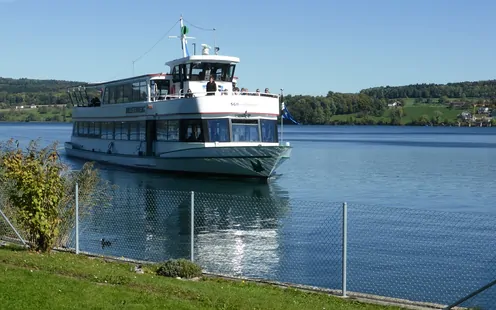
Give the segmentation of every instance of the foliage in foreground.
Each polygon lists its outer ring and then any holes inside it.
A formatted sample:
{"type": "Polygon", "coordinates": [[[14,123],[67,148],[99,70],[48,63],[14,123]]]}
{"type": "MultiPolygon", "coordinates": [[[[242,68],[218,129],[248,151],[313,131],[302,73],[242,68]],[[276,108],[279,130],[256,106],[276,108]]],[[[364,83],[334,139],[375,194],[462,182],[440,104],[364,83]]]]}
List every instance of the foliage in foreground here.
{"type": "Polygon", "coordinates": [[[177,260],[170,260],[165,262],[161,264],[157,270],[157,274],[162,276],[169,277],[191,278],[198,277],[202,276],[202,270],[200,266],[188,260],[184,259],[179,259],[177,260]]]}
{"type": "Polygon", "coordinates": [[[0,148],[0,176],[2,197],[7,206],[8,212],[13,218],[13,222],[21,226],[29,242],[33,244],[36,250],[44,252],[49,251],[55,246],[62,246],[68,242],[75,220],[75,184],[79,184],[79,209],[81,218],[88,214],[91,209],[97,205],[101,206],[107,199],[103,193],[109,184],[102,181],[92,163],[86,163],[79,172],[72,170],[60,160],[57,150],[58,145],[56,142],[41,149],[36,141],[31,141],[25,151],[20,147],[18,142],[11,139],[0,148]]]}

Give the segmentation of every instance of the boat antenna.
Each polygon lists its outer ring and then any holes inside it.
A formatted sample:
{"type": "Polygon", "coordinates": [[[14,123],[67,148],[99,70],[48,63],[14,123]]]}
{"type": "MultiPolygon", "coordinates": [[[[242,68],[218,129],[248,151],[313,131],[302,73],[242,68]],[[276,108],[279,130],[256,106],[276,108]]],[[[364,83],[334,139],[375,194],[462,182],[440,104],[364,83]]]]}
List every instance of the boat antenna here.
{"type": "Polygon", "coordinates": [[[183,53],[183,57],[187,57],[190,56],[189,52],[187,48],[187,39],[196,39],[193,37],[189,37],[185,35],[189,32],[189,28],[186,26],[184,24],[182,14],[180,17],[180,36],[169,36],[169,38],[177,38],[181,40],[181,46],[183,53]]]}

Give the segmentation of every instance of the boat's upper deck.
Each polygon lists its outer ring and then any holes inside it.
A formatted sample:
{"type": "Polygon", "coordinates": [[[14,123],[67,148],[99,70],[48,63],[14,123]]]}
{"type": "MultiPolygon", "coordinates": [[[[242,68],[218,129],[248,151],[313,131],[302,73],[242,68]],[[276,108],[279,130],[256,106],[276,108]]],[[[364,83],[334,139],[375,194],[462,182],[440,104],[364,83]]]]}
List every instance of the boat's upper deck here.
{"type": "Polygon", "coordinates": [[[180,115],[184,114],[205,116],[214,114],[234,117],[236,115],[263,115],[275,118],[280,112],[279,95],[270,93],[268,88],[262,87],[262,92],[258,89],[254,91],[238,87],[235,75],[236,66],[241,62],[238,57],[223,55],[218,55],[219,47],[214,47],[214,54],[210,54],[210,46],[202,44],[201,55],[189,55],[186,38],[187,28],[183,26],[181,17],[181,44],[183,52],[183,57],[169,61],[165,64],[170,67],[168,73],[148,74],[104,82],[91,83],[71,89],[69,93],[70,99],[75,108],[73,114],[73,118],[123,118],[139,116],[156,117],[176,114],[180,115]]]}

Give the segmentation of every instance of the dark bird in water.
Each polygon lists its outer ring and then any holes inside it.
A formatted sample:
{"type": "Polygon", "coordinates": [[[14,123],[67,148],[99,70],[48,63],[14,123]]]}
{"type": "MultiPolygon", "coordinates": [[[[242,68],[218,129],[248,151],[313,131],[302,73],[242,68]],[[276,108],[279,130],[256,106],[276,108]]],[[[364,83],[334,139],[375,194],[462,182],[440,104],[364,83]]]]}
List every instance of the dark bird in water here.
{"type": "Polygon", "coordinates": [[[102,250],[104,247],[108,247],[111,246],[111,242],[102,238],[100,241],[102,246],[102,250]]]}

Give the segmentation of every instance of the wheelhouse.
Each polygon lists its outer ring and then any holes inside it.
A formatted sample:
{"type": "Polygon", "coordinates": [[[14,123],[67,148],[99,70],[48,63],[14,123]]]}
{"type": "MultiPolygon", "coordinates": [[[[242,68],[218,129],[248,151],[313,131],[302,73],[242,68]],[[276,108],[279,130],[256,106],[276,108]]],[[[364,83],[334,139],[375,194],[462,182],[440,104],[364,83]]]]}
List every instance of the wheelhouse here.
{"type": "Polygon", "coordinates": [[[170,68],[170,74],[172,77],[170,93],[179,96],[184,94],[190,92],[198,96],[206,95],[206,86],[210,76],[213,76],[219,92],[226,91],[232,91],[232,87],[236,66],[239,62],[239,58],[235,57],[214,55],[193,55],[174,60],[166,63],[170,68]]]}

